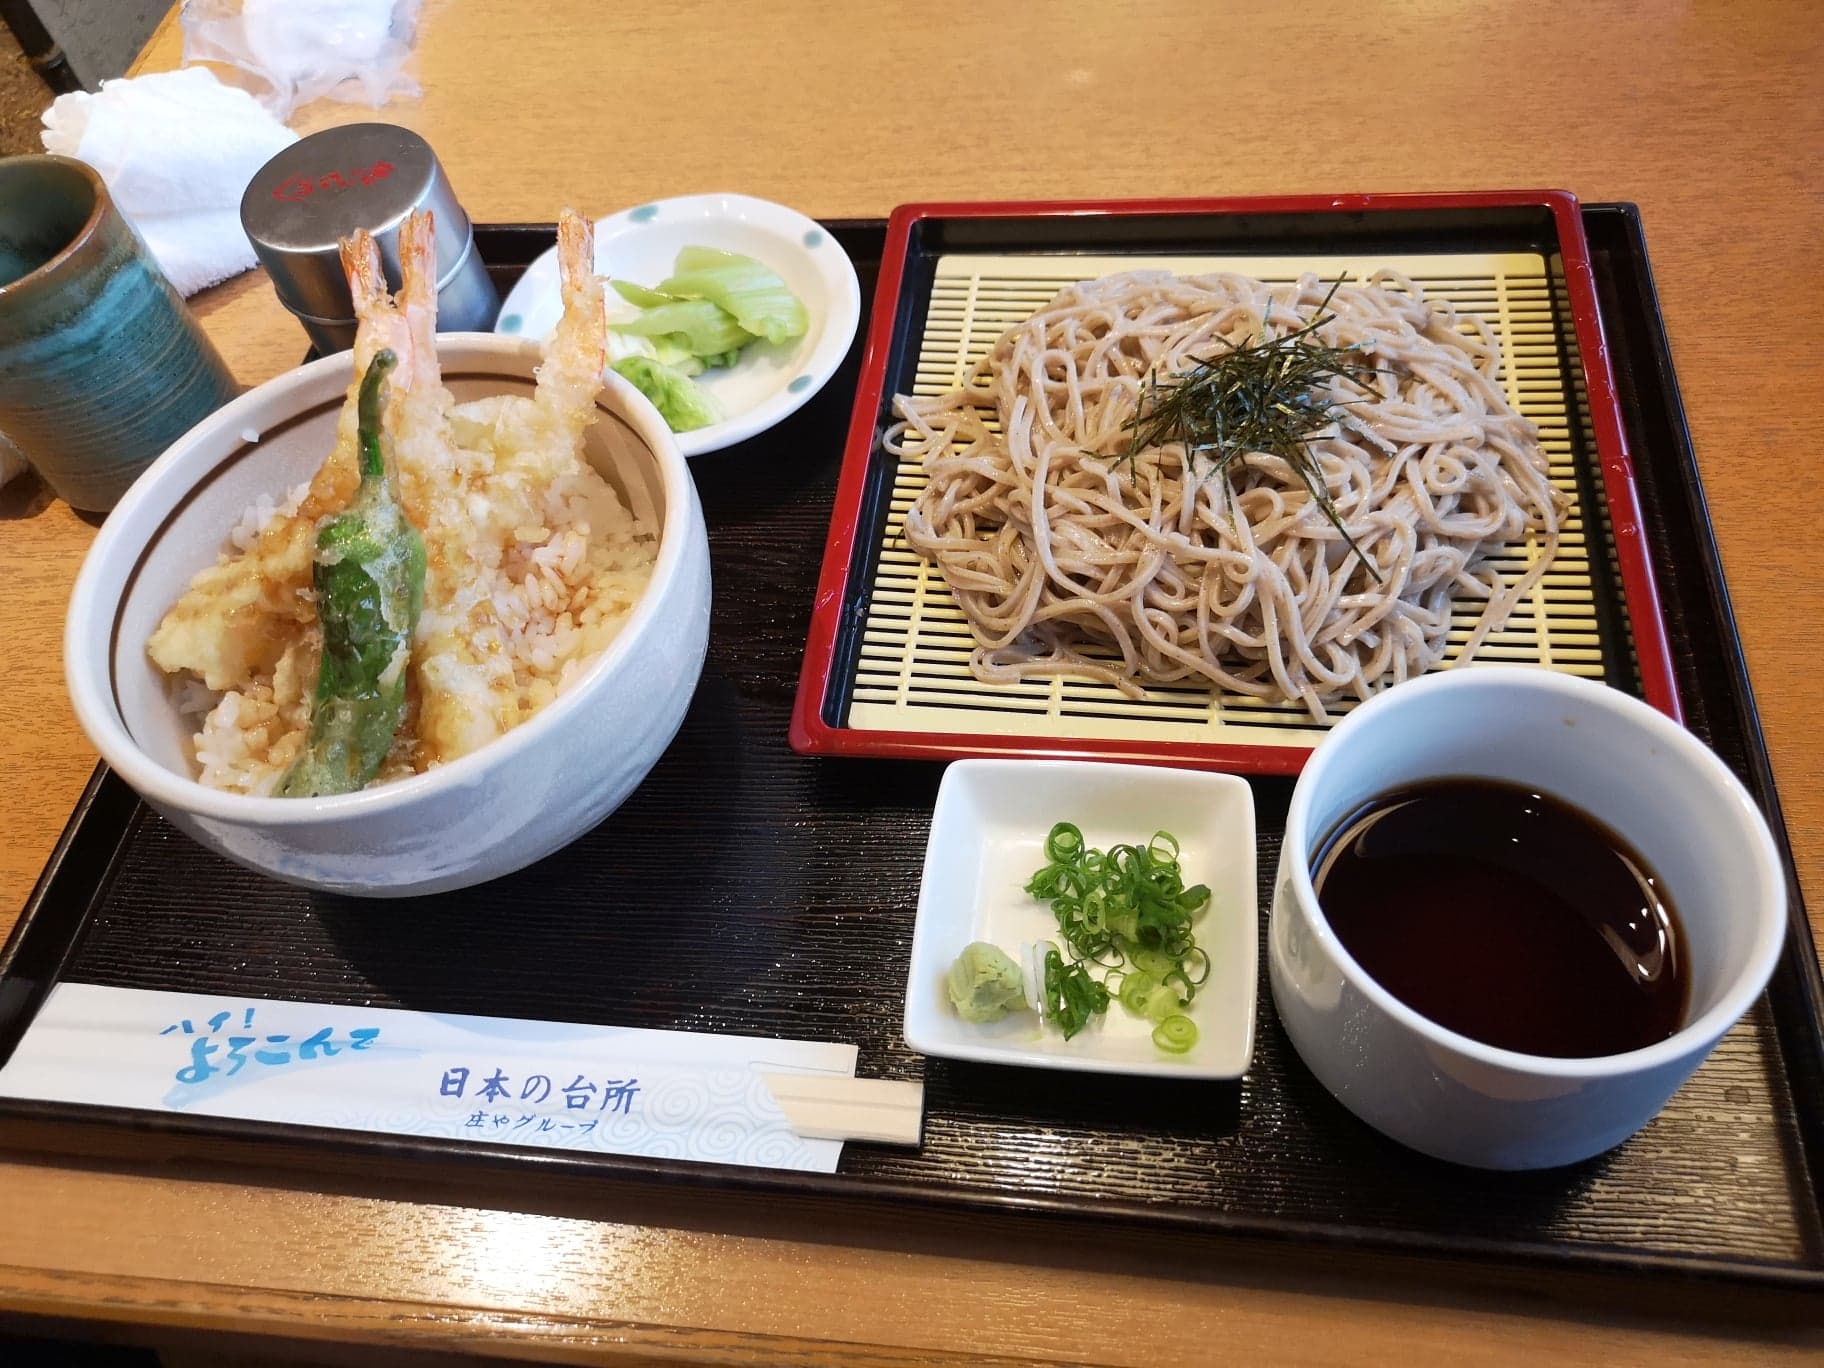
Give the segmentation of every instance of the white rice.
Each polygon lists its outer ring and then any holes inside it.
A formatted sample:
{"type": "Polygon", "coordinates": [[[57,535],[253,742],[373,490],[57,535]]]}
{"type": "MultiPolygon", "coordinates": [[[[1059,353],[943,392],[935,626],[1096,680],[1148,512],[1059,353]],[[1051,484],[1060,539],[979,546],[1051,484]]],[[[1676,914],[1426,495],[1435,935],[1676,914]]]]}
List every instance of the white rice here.
{"type": "MultiPolygon", "coordinates": [[[[293,516],[308,495],[311,484],[307,481],[293,486],[282,503],[275,504],[272,496],[263,493],[243,514],[242,518],[229,535],[228,542],[233,551],[244,552],[251,548],[260,535],[276,518],[293,516]]],[[[229,553],[225,551],[220,559],[226,560],[229,553]]]]}

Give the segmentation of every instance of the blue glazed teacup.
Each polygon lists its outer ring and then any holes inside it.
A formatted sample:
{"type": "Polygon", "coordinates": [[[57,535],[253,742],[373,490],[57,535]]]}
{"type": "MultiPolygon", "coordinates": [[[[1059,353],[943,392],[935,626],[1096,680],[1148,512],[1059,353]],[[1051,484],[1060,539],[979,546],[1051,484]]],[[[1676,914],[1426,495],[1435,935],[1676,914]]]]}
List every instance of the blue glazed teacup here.
{"type": "Polygon", "coordinates": [[[216,351],[112,200],[96,171],[79,161],[46,155],[0,159],[0,437],[20,451],[57,494],[77,509],[105,512],[165,448],[238,391],[216,351]]]}

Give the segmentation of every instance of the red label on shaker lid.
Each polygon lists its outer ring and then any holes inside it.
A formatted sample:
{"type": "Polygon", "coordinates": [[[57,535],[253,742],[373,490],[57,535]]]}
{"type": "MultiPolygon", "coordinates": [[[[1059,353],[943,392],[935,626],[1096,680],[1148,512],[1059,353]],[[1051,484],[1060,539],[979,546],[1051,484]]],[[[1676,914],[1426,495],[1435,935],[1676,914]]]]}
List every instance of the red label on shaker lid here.
{"type": "Polygon", "coordinates": [[[285,201],[300,202],[316,193],[348,189],[357,186],[370,186],[390,175],[394,168],[390,163],[382,160],[365,169],[346,173],[331,171],[316,177],[292,174],[272,190],[272,198],[285,201]]]}

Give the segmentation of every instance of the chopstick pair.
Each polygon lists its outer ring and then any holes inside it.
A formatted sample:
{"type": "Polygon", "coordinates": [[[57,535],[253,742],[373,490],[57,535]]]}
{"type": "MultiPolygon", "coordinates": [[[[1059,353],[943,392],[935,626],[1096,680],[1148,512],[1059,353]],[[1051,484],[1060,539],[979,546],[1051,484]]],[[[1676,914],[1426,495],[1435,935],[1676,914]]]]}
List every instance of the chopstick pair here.
{"type": "Polygon", "coordinates": [[[798,1136],[810,1139],[854,1140],[917,1147],[922,1137],[923,1083],[814,1074],[760,1071],[759,1075],[798,1136]]]}

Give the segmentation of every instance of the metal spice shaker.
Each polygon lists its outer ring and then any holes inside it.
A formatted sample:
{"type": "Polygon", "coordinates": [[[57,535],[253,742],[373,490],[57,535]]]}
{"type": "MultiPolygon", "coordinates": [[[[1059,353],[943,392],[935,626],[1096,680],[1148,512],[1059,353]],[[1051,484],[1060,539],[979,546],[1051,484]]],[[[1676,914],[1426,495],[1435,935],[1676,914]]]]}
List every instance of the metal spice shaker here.
{"type": "Polygon", "coordinates": [[[472,227],[431,147],[413,131],[385,123],[360,123],[328,129],[302,139],[274,156],[251,179],[241,202],[241,223],[281,302],[298,317],[321,354],[350,349],[356,328],[351,297],[340,261],[338,242],[359,227],[374,236],[390,286],[399,285],[398,228],[415,209],[431,209],[435,220],[439,332],[490,329],[499,311],[499,297],[474,244],[472,227]]]}

